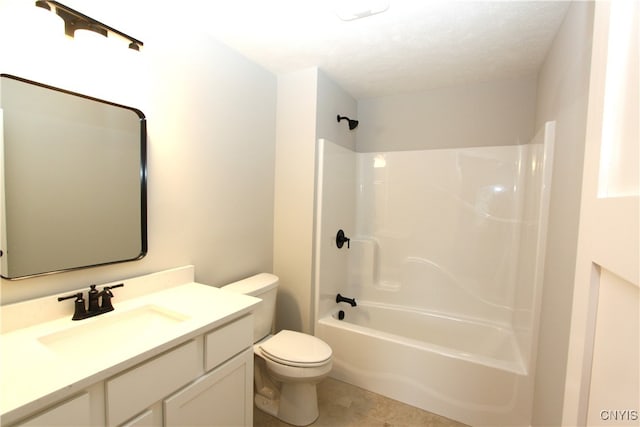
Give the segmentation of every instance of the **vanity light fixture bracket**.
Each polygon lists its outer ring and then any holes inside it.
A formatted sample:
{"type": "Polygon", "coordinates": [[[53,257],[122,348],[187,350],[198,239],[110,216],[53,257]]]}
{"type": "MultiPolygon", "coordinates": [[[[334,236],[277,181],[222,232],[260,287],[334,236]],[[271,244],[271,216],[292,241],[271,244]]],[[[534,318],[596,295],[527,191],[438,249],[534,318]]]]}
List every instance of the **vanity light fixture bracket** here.
{"type": "Polygon", "coordinates": [[[65,35],[73,37],[76,30],[87,30],[92,31],[108,38],[108,33],[113,33],[129,41],[129,48],[138,51],[143,46],[143,42],[128,35],[116,29],[102,23],[75,10],[56,1],[48,0],[36,0],[35,6],[54,12],[65,22],[65,35]]]}

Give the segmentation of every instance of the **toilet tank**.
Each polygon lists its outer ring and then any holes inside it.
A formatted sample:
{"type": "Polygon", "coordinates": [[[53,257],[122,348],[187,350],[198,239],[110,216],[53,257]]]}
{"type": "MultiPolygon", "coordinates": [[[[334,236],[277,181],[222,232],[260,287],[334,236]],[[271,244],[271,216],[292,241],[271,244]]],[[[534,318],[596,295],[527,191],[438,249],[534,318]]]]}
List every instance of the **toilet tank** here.
{"type": "Polygon", "coordinates": [[[255,307],[253,312],[254,318],[254,343],[271,333],[275,314],[275,309],[278,281],[278,277],[272,274],[266,273],[261,273],[221,287],[223,290],[249,295],[259,298],[263,301],[255,307]]]}

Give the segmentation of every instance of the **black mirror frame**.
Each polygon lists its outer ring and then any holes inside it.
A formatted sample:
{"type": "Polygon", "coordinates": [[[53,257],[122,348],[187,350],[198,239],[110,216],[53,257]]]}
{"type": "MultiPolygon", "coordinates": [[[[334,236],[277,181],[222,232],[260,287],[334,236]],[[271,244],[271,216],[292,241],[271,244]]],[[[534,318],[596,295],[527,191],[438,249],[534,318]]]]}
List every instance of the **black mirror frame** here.
{"type": "MultiPolygon", "coordinates": [[[[140,123],[140,202],[141,250],[137,257],[132,258],[88,265],[78,266],[56,270],[25,275],[17,277],[7,277],[0,274],[0,278],[13,281],[84,269],[139,260],[145,257],[148,251],[147,210],[147,134],[146,117],[142,111],[136,108],[127,106],[71,91],[9,74],[0,73],[0,78],[7,78],[55,91],[97,102],[129,110],[133,112],[139,117],[140,123]]],[[[0,256],[2,256],[2,250],[0,250],[0,256]]]]}

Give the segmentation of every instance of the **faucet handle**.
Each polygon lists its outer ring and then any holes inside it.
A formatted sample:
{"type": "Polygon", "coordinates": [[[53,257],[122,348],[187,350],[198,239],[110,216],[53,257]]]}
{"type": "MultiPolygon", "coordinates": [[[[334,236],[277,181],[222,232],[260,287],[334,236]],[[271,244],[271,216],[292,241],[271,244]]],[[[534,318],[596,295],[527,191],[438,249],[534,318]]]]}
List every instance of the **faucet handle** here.
{"type": "Polygon", "coordinates": [[[100,308],[102,312],[112,311],[114,308],[111,302],[111,298],[115,296],[111,291],[111,289],[122,287],[125,285],[122,283],[117,285],[111,286],[105,286],[100,293],[102,299],[100,308]]]}
{"type": "Polygon", "coordinates": [[[76,301],[81,300],[83,300],[83,296],[81,292],[79,292],[74,294],[56,298],[59,302],[65,300],[73,298],[76,298],[76,301]]]}
{"type": "Polygon", "coordinates": [[[58,301],[61,301],[73,298],[76,298],[74,305],[74,314],[71,320],[79,320],[83,319],[87,317],[87,313],[85,305],[85,300],[84,300],[82,292],[78,292],[78,293],[62,297],[58,297],[58,301]]]}
{"type": "Polygon", "coordinates": [[[337,232],[336,239],[336,244],[339,249],[341,249],[346,241],[347,244],[347,248],[350,248],[350,238],[347,237],[342,229],[341,229],[337,232]]]}

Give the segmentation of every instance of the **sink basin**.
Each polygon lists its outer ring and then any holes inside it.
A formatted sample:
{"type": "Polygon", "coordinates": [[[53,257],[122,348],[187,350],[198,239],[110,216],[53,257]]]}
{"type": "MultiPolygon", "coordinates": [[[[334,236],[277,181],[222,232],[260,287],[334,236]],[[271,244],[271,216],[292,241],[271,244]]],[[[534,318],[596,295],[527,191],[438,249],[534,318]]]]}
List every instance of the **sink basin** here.
{"type": "Polygon", "coordinates": [[[72,355],[80,348],[87,347],[98,353],[109,352],[140,341],[141,339],[165,333],[167,328],[180,323],[190,317],[156,305],[146,305],[132,310],[121,312],[110,312],[90,319],[78,321],[83,323],[73,322],[72,326],[63,330],[43,336],[38,338],[39,342],[54,352],[72,355]]]}

